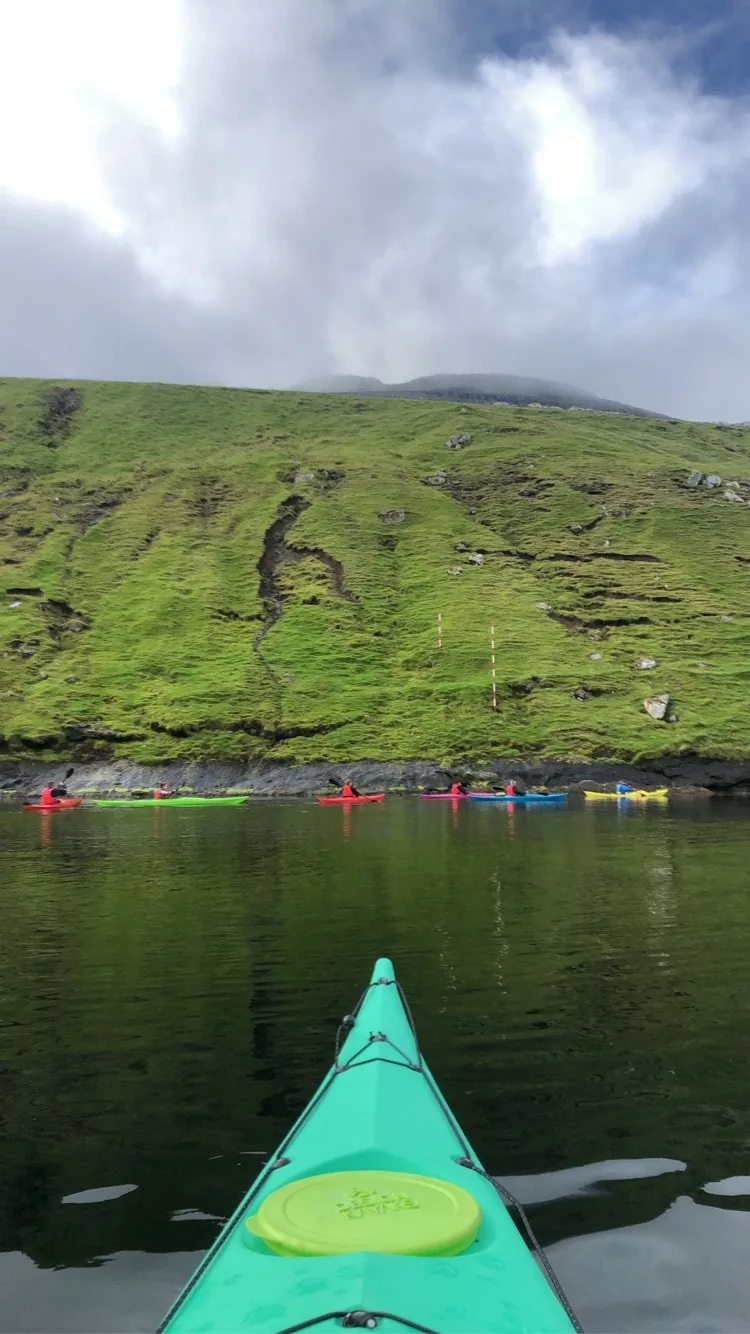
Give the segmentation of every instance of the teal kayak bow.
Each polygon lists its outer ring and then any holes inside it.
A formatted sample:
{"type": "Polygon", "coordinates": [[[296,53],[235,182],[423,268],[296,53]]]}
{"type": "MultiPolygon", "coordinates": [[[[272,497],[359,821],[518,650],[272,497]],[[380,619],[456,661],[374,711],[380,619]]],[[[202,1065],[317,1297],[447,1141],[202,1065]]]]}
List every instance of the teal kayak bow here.
{"type": "Polygon", "coordinates": [[[416,1330],[429,1334],[566,1334],[579,1327],[545,1256],[537,1252],[547,1278],[517,1230],[503,1197],[510,1198],[486,1173],[453,1116],[421,1055],[411,1017],[390,961],[380,959],[356,1012],[341,1023],[334,1065],[292,1130],[262,1171],[166,1317],[162,1334],[289,1334],[304,1330],[374,1329],[382,1332],[416,1330]]]}

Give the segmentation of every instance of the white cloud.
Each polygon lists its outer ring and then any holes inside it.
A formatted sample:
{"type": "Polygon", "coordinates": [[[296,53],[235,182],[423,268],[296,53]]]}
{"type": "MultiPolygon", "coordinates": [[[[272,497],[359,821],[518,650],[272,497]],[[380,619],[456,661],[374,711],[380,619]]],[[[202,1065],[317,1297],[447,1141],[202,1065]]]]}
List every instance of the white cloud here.
{"type": "MultiPolygon", "coordinates": [[[[674,204],[704,186],[714,170],[726,166],[723,137],[727,130],[721,106],[672,80],[668,69],[642,40],[628,42],[597,34],[584,38],[557,37],[548,62],[487,63],[488,80],[512,85],[511,100],[515,98],[528,120],[527,135],[544,231],[539,257],[549,265],[577,257],[598,244],[632,237],[663,216],[674,204]]],[[[732,135],[732,148],[744,153],[741,135],[748,122],[741,119],[732,135]]]]}
{"type": "Polygon", "coordinates": [[[25,197],[77,207],[108,229],[117,232],[124,224],[109,198],[98,159],[98,140],[112,113],[124,114],[174,142],[181,128],[175,95],[181,64],[185,16],[178,0],[0,0],[0,49],[4,55],[0,87],[0,186],[25,197]]]}
{"type": "MultiPolygon", "coordinates": [[[[747,214],[750,115],[744,103],[709,97],[676,76],[669,47],[595,33],[552,36],[544,54],[514,60],[489,55],[469,71],[455,60],[445,0],[199,0],[72,2],[74,35],[56,32],[67,56],[57,66],[47,50],[39,73],[28,20],[14,33],[15,90],[37,106],[12,154],[0,149],[0,185],[73,206],[118,233],[153,291],[160,310],[191,307],[213,339],[206,374],[237,383],[287,383],[316,372],[352,370],[395,379],[442,369],[517,371],[579,382],[596,391],[669,411],[708,416],[750,416],[742,368],[750,350],[747,214]],[[44,134],[58,105],[66,146],[44,134]]],[[[185,374],[195,373],[195,340],[185,352],[185,374]]]]}

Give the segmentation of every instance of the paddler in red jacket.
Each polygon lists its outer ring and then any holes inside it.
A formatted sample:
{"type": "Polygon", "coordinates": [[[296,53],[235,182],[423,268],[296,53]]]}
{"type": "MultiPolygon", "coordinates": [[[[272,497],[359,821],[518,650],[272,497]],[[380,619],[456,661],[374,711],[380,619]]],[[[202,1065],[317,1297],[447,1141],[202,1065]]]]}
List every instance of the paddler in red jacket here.
{"type": "Polygon", "coordinates": [[[41,792],[40,804],[44,807],[52,807],[59,804],[53,795],[53,783],[48,783],[41,792]]]}
{"type": "Polygon", "coordinates": [[[173,790],[170,789],[165,781],[162,781],[157,789],[154,791],[153,796],[155,800],[168,799],[174,795],[173,790]]]}
{"type": "Polygon", "coordinates": [[[466,795],[464,785],[460,782],[455,782],[451,785],[450,792],[450,796],[459,796],[466,795]]]}
{"type": "Polygon", "coordinates": [[[351,798],[360,796],[360,794],[356,788],[355,789],[348,778],[342,788],[341,793],[342,799],[351,798]]]}

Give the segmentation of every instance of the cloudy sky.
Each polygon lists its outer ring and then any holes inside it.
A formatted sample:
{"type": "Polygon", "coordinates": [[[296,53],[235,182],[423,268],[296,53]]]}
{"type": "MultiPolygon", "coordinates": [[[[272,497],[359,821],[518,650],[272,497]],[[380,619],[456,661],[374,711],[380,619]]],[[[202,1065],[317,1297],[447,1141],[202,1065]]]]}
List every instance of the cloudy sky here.
{"type": "Polygon", "coordinates": [[[750,419],[750,6],[746,0],[64,0],[0,0],[0,374],[142,379],[282,387],[319,374],[349,372],[396,380],[437,371],[505,371],[560,379],[615,398],[687,417],[750,419]]]}

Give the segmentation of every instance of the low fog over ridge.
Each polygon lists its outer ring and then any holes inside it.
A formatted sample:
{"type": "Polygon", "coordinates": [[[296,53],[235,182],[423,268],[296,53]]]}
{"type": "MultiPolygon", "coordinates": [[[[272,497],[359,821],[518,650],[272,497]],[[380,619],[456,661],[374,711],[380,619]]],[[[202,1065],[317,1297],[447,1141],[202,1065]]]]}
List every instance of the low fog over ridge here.
{"type": "Polygon", "coordinates": [[[296,387],[302,391],[336,394],[350,394],[362,396],[443,400],[490,404],[505,403],[521,406],[539,405],[564,409],[579,409],[659,418],[665,414],[600,397],[577,387],[541,378],[499,374],[443,373],[388,385],[376,377],[349,375],[324,376],[305,381],[296,387]]]}

